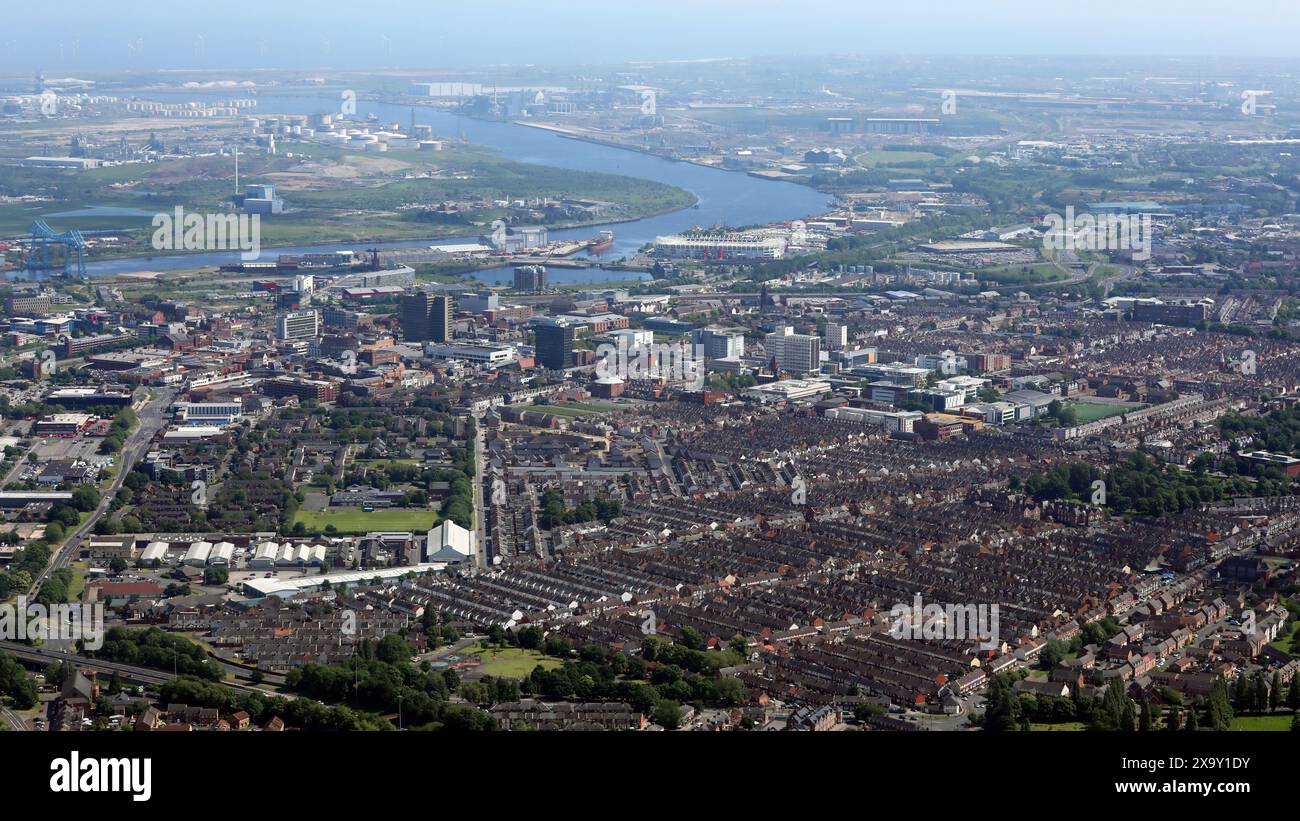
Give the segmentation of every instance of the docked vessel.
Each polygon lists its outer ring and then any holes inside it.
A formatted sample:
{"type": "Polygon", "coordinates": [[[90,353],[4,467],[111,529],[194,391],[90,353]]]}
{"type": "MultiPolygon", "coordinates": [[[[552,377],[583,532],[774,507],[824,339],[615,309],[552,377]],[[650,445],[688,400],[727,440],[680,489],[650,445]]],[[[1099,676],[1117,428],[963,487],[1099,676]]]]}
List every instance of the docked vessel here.
{"type": "Polygon", "coordinates": [[[598,235],[589,242],[587,249],[589,254],[598,254],[608,250],[613,247],[614,236],[613,231],[601,230],[598,235]]]}

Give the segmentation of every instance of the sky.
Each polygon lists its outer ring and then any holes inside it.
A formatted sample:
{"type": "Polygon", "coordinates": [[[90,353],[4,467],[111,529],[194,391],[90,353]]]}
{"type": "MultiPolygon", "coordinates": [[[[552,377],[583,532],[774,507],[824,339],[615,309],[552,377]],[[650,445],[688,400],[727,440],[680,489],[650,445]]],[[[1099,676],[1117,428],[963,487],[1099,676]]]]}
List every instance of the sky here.
{"type": "Polygon", "coordinates": [[[19,74],[43,71],[49,76],[127,70],[285,68],[379,69],[388,67],[425,68],[511,64],[588,64],[784,55],[870,54],[1238,56],[1300,58],[1300,0],[1101,0],[1036,3],[1019,0],[861,0],[653,0],[634,2],[579,0],[503,0],[447,3],[442,0],[310,0],[160,2],[156,0],[8,0],[0,24],[0,71],[19,74]]]}

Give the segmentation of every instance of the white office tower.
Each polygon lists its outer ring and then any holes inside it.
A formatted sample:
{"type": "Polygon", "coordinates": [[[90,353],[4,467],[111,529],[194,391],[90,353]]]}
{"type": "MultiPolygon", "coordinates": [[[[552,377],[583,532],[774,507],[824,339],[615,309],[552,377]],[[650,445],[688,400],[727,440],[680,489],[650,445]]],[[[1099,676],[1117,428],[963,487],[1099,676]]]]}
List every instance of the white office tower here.
{"type": "Polygon", "coordinates": [[[700,328],[692,331],[692,344],[702,346],[704,356],[708,359],[724,359],[731,360],[740,359],[744,354],[744,334],[740,331],[723,330],[714,328],[700,328]]]}
{"type": "Polygon", "coordinates": [[[765,350],[769,359],[775,359],[779,370],[794,375],[801,375],[816,372],[820,369],[820,355],[821,341],[819,337],[794,333],[794,328],[785,326],[765,337],[765,350]]]}
{"type": "Polygon", "coordinates": [[[840,350],[848,346],[848,330],[847,326],[836,323],[827,323],[825,327],[825,337],[827,350],[840,350]]]}

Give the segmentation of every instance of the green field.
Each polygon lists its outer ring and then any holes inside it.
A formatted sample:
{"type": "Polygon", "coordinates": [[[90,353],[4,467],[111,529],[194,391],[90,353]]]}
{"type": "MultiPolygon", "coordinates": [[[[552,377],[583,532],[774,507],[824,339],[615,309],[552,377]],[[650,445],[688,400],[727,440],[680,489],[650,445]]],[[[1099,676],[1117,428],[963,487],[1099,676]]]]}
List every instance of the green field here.
{"type": "Polygon", "coordinates": [[[1297,651],[1298,638],[1300,638],[1300,634],[1295,632],[1280,636],[1268,644],[1273,647],[1286,653],[1294,655],[1297,651]]]}
{"type": "Polygon", "coordinates": [[[294,523],[302,522],[309,530],[324,530],[327,525],[333,525],[340,534],[362,534],[372,531],[418,531],[431,529],[438,519],[438,515],[435,511],[406,509],[378,509],[368,513],[359,508],[350,508],[324,511],[297,510],[294,517],[294,523]]]}
{"type": "Polygon", "coordinates": [[[561,661],[532,650],[517,648],[492,648],[474,647],[465,649],[464,653],[475,655],[482,659],[483,665],[480,669],[484,674],[499,677],[521,678],[529,674],[539,664],[548,670],[560,667],[561,661]]]}
{"type": "Polygon", "coordinates": [[[1100,403],[1081,401],[1066,402],[1066,406],[1074,410],[1077,420],[1081,424],[1086,423],[1113,416],[1120,415],[1141,408],[1110,405],[1100,403]]]}
{"type": "Polygon", "coordinates": [[[85,587],[86,578],[86,574],[85,570],[79,569],[74,569],[72,582],[69,584],[68,593],[68,602],[74,602],[78,601],[85,587]]]}
{"type": "Polygon", "coordinates": [[[1053,263],[1041,263],[990,266],[979,269],[978,276],[981,280],[987,279],[998,282],[998,287],[1044,285],[1068,279],[1069,273],[1053,263]]]}
{"type": "Polygon", "coordinates": [[[540,405],[528,406],[528,410],[545,413],[549,413],[558,416],[570,418],[577,418],[602,413],[601,409],[580,403],[565,403],[557,405],[540,405]]]}
{"type": "Polygon", "coordinates": [[[1230,727],[1231,731],[1290,731],[1292,717],[1290,713],[1270,715],[1234,717],[1230,727]]]}

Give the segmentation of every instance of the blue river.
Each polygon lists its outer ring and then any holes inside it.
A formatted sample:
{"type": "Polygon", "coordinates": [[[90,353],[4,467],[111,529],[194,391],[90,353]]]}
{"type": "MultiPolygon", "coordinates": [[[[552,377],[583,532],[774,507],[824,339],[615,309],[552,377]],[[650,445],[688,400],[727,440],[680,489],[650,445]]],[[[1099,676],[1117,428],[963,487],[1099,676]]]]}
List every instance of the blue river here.
{"type": "MultiPolygon", "coordinates": [[[[437,138],[462,138],[511,160],[560,168],[607,173],[652,180],[686,189],[698,198],[698,207],[607,226],[615,235],[615,246],[601,256],[606,260],[630,256],[660,235],[677,233],[693,227],[718,225],[745,226],[802,218],[826,212],[831,204],[830,195],[793,183],[759,179],[746,174],[664,159],[635,151],[566,138],[549,131],[510,123],[483,121],[436,109],[357,101],[357,118],[363,120],[372,112],[381,124],[409,125],[413,109],[416,123],[431,126],[437,138]]],[[[91,261],[86,265],[89,276],[105,276],[137,271],[166,271],[227,264],[238,260],[238,252],[205,252],[91,261]]],[[[249,114],[311,114],[338,109],[338,100],[315,97],[258,97],[258,107],[249,114]]],[[[594,268],[574,269],[551,267],[551,282],[564,283],[638,278],[637,273],[594,268]]],[[[262,250],[262,258],[356,248],[354,244],[322,244],[262,250]]],[[[366,243],[367,247],[406,248],[460,242],[468,238],[366,243]]],[[[552,239],[586,239],[596,234],[596,227],[551,231],[552,239]]],[[[509,269],[492,269],[475,273],[475,277],[492,284],[508,283],[509,269]]],[[[193,99],[188,95],[148,94],[150,99],[169,100],[193,99]]]]}

